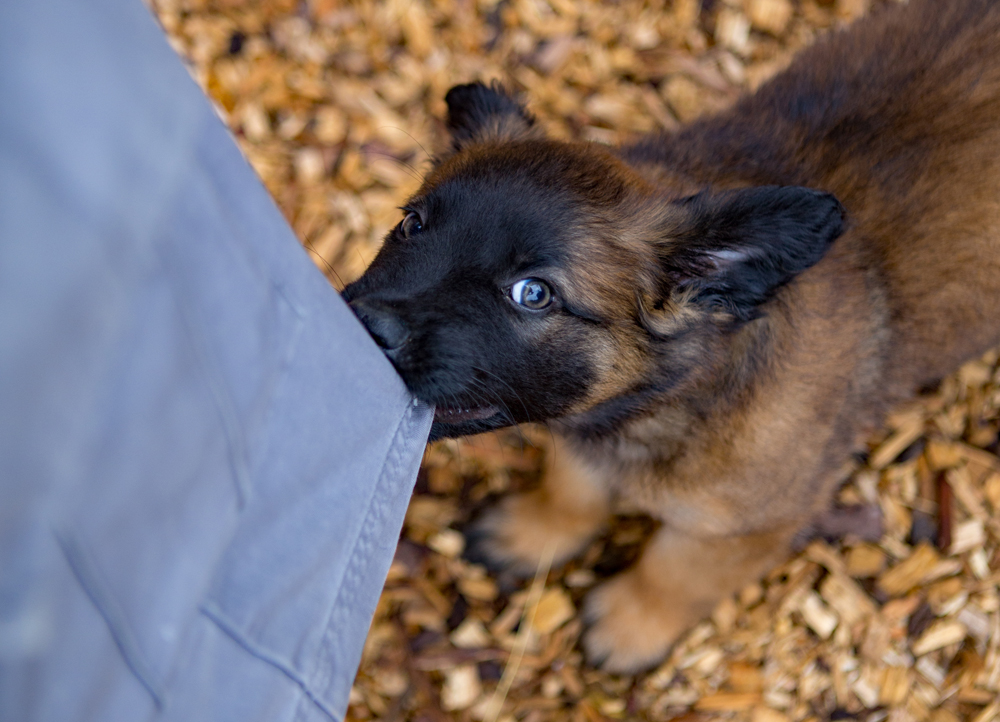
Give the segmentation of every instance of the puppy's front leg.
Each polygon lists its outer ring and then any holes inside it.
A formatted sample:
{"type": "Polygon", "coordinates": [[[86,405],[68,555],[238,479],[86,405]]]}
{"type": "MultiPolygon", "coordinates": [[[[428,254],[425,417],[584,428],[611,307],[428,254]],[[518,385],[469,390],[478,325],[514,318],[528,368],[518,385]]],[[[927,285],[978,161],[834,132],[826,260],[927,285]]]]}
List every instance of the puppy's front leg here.
{"type": "Polygon", "coordinates": [[[610,515],[610,491],[603,479],[575,457],[565,445],[556,439],[547,456],[542,485],[533,491],[508,495],[486,512],[467,531],[470,559],[523,576],[528,576],[534,573],[541,559],[548,553],[553,553],[553,564],[560,564],[579,552],[604,526],[610,515]]]}
{"type": "Polygon", "coordinates": [[[664,526],[652,538],[636,565],[593,590],[586,600],[585,619],[590,625],[582,641],[589,661],[607,671],[615,673],[633,673],[657,663],[664,656],[678,636],[710,612],[718,601],[756,579],[786,556],[795,528],[750,535],[700,538],[664,526]]]}

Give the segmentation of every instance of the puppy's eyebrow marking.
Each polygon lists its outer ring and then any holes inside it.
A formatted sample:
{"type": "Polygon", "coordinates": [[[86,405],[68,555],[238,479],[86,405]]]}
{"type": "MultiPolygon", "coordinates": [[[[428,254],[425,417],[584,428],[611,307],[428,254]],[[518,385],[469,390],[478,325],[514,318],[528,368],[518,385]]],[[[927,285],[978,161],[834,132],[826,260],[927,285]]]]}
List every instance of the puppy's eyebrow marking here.
{"type": "Polygon", "coordinates": [[[549,280],[554,283],[555,290],[560,299],[563,308],[571,315],[580,319],[596,325],[606,324],[607,320],[596,311],[577,304],[568,297],[570,292],[577,291],[575,295],[580,296],[580,287],[563,269],[546,264],[530,266],[522,270],[518,275],[536,275],[541,278],[549,280]]]}
{"type": "Polygon", "coordinates": [[[563,307],[572,315],[590,323],[598,325],[604,324],[605,320],[593,312],[581,307],[579,307],[563,299],[563,307]]]}

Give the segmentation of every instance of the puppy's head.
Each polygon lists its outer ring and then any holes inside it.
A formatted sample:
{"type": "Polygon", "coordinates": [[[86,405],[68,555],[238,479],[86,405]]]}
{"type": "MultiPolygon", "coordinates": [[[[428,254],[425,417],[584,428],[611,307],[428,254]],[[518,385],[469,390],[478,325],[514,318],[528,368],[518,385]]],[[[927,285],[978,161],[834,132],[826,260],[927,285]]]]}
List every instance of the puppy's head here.
{"type": "Polygon", "coordinates": [[[451,151],[436,161],[419,192],[403,206],[403,216],[364,275],[346,288],[343,295],[417,397],[437,406],[431,438],[471,434],[521,422],[591,416],[596,424],[639,413],[654,398],[680,383],[697,365],[701,337],[719,335],[755,317],[774,291],[817,261],[841,230],[841,207],[832,196],[801,188],[760,188],[675,198],[650,185],[606,148],[546,140],[530,115],[500,88],[476,84],[454,87],[447,96],[451,151]]]}

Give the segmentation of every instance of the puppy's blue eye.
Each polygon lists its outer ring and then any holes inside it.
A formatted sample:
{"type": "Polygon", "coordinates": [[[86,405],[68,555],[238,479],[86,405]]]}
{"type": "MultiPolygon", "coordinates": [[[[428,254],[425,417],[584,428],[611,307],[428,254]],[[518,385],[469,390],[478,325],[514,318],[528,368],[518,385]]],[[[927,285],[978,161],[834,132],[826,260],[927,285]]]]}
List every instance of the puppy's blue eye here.
{"type": "Polygon", "coordinates": [[[415,212],[411,211],[404,218],[400,224],[400,230],[404,238],[408,239],[417,234],[423,231],[423,226],[419,215],[415,212]]]}
{"type": "Polygon", "coordinates": [[[513,284],[509,290],[510,297],[516,303],[532,310],[540,310],[550,305],[553,299],[553,291],[547,283],[539,279],[528,278],[520,280],[513,284]]]}

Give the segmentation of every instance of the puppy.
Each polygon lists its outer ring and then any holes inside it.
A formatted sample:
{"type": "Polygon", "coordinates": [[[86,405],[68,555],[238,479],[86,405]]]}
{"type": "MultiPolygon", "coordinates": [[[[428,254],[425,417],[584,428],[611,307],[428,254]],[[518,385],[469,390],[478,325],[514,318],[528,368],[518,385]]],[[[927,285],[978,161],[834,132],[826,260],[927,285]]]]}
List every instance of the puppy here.
{"type": "Polygon", "coordinates": [[[633,567],[594,589],[586,601],[584,647],[591,661],[613,672],[633,672],[659,661],[679,634],[727,596],[784,558],[796,533],[827,505],[844,461],[879,424],[887,408],[1000,342],[1000,3],[987,0],[911,0],[828,36],[801,54],[789,69],[720,115],[620,148],[548,140],[525,109],[498,86],[455,86],[446,96],[451,146],[434,164],[366,274],[343,292],[345,297],[416,396],[436,406],[432,438],[473,434],[523,422],[547,422],[558,439],[541,489],[506,497],[478,522],[478,552],[493,564],[529,573],[548,549],[559,563],[577,552],[600,530],[613,508],[642,511],[664,522],[633,567]]]}

